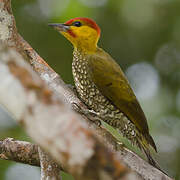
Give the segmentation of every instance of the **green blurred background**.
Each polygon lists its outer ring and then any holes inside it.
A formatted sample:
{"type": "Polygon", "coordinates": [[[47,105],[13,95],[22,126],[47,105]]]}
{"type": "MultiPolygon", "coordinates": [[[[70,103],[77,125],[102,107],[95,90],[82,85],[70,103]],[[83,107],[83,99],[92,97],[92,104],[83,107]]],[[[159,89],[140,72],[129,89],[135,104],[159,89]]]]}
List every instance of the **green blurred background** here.
{"type": "MultiPolygon", "coordinates": [[[[95,20],[102,29],[102,33],[99,45],[113,56],[119,63],[126,74],[143,108],[148,119],[148,123],[150,127],[150,131],[157,145],[158,153],[153,155],[163,169],[167,171],[172,176],[180,180],[180,1],[178,0],[81,0],[12,0],[12,7],[15,15],[18,29],[20,33],[32,46],[49,64],[53,68],[58,72],[67,83],[73,83],[71,70],[72,52],[72,45],[63,37],[58,32],[47,26],[48,23],[63,22],[71,18],[78,17],[89,17],[95,20]]],[[[6,161],[0,160],[0,179],[5,180],[17,180],[21,179],[32,180],[39,180],[39,168],[6,161]]],[[[0,139],[7,137],[13,137],[20,140],[30,140],[20,127],[19,128],[1,107],[0,110],[0,139]]],[[[64,179],[68,180],[73,178],[65,174],[64,179]]],[[[135,151],[138,150],[133,148],[126,142],[128,147],[135,151]]]]}

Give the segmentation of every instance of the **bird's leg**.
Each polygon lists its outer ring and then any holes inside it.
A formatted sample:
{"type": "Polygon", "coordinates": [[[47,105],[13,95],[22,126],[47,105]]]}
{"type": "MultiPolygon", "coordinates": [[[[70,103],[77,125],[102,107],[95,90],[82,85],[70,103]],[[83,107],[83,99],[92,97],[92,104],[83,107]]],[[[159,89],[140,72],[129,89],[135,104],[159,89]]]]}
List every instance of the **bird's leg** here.
{"type": "Polygon", "coordinates": [[[100,114],[92,110],[88,109],[86,109],[80,106],[76,103],[73,102],[72,105],[73,109],[79,113],[86,116],[89,120],[93,121],[97,126],[101,126],[101,119],[99,117],[100,114]]]}
{"type": "MultiPolygon", "coordinates": [[[[97,126],[101,127],[101,118],[98,117],[102,117],[102,113],[98,113],[92,110],[88,109],[86,109],[82,107],[76,103],[73,102],[72,105],[73,109],[77,112],[81,114],[86,116],[89,120],[94,122],[97,126]]],[[[121,149],[121,150],[125,149],[123,148],[126,147],[124,143],[123,143],[118,140],[117,139],[115,146],[115,147],[117,151],[121,149]]],[[[108,118],[108,116],[103,115],[104,118],[108,118]]]]}

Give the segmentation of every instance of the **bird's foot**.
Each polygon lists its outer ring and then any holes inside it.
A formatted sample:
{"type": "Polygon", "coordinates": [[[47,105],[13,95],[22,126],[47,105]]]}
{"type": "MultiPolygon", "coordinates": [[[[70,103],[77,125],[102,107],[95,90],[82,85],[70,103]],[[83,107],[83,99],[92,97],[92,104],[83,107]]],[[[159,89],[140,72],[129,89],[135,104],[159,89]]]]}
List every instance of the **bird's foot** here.
{"type": "Polygon", "coordinates": [[[99,116],[99,113],[96,112],[92,110],[88,109],[86,109],[77,104],[78,103],[73,102],[72,105],[74,109],[75,110],[80,113],[86,116],[90,117],[90,116],[94,117],[99,116]]]}
{"type": "Polygon", "coordinates": [[[98,117],[99,115],[100,114],[92,110],[88,109],[86,109],[80,106],[76,103],[72,103],[72,106],[74,110],[81,114],[86,116],[89,120],[94,122],[96,125],[100,127],[101,125],[101,119],[98,117]]]}

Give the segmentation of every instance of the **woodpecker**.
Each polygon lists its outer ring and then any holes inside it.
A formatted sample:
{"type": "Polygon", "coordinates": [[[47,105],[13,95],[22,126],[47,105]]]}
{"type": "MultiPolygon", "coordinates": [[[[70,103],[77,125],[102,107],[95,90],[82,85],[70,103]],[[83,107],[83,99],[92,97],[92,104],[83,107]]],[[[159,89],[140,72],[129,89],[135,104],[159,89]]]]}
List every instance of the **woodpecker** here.
{"type": "Polygon", "coordinates": [[[48,24],[53,27],[58,31],[73,44],[74,48],[73,54],[72,71],[74,79],[75,85],[78,95],[83,102],[92,110],[98,114],[99,118],[115,128],[134,145],[134,144],[138,146],[146,155],[150,164],[156,167],[158,166],[156,162],[153,159],[150,152],[150,146],[157,152],[156,146],[154,141],[151,135],[150,135],[146,117],[126,77],[120,67],[110,55],[101,48],[99,48],[97,44],[100,37],[101,30],[100,29],[96,22],[88,18],[79,17],[69,20],[63,24],[48,24]]]}

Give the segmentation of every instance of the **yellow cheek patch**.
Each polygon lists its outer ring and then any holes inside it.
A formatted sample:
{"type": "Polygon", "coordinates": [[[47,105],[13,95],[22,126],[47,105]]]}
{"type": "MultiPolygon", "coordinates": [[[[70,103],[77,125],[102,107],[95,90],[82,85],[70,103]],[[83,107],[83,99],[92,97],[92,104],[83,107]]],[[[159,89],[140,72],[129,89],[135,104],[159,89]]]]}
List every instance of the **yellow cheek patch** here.
{"type": "Polygon", "coordinates": [[[61,32],[63,36],[64,36],[72,43],[75,48],[79,48],[86,51],[91,52],[95,50],[96,48],[99,37],[99,36],[96,30],[88,26],[84,26],[86,25],[80,27],[72,26],[71,26],[70,30],[66,32],[61,32]]]}

